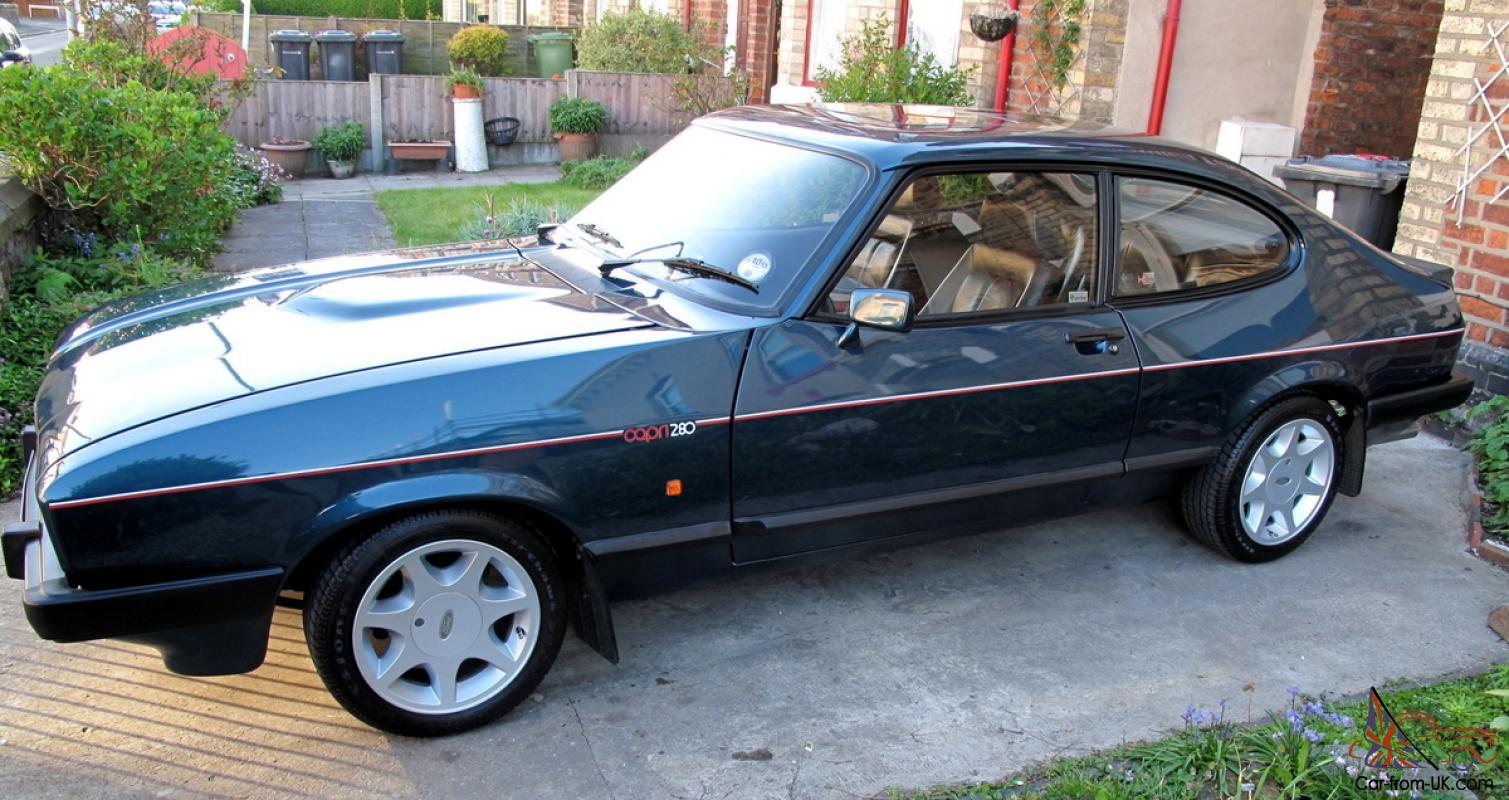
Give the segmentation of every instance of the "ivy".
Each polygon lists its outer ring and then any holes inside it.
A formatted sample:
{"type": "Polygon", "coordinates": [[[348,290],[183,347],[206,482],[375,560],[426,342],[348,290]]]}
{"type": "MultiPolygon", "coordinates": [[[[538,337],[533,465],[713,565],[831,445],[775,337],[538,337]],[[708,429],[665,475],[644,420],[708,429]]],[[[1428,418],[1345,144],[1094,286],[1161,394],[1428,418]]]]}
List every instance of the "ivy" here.
{"type": "Polygon", "coordinates": [[[1068,72],[1076,58],[1083,28],[1081,19],[1086,7],[1086,0],[1039,0],[1033,12],[1038,21],[1032,31],[1032,42],[1039,55],[1046,77],[1055,90],[1062,90],[1068,81],[1068,72]],[[1056,14],[1061,21],[1055,21],[1056,14]]]}

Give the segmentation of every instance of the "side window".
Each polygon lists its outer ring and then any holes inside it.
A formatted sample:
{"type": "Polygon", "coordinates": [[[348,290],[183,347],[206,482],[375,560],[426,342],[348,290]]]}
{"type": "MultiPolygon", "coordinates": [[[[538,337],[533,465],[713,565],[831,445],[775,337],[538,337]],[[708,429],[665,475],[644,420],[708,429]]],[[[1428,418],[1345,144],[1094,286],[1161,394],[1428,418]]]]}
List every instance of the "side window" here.
{"type": "Polygon", "coordinates": [[[909,183],[828,297],[826,310],[846,315],[850,293],[857,288],[892,288],[912,293],[919,318],[1094,301],[1097,270],[1097,199],[1095,175],[1084,174],[1019,172],[968,173],[923,176],[909,183]]]}
{"type": "Polygon", "coordinates": [[[1196,187],[1143,178],[1119,178],[1118,187],[1121,245],[1115,295],[1134,296],[1204,287],[1255,276],[1281,268],[1289,258],[1289,241],[1281,228],[1265,214],[1231,198],[1196,187]]]}

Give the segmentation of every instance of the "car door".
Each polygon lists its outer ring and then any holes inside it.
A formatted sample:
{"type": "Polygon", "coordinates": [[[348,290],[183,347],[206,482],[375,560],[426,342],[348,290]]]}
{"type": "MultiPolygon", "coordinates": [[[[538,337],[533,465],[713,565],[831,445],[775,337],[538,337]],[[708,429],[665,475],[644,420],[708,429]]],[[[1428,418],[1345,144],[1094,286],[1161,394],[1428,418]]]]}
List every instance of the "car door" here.
{"type": "Polygon", "coordinates": [[[1102,303],[1098,176],[1090,173],[979,170],[919,173],[905,182],[813,314],[756,331],[742,373],[732,430],[734,559],[747,562],[925,530],[1003,521],[1050,505],[1076,502],[1075,486],[1120,476],[1138,391],[1138,363],[1119,314],[1102,303]],[[904,333],[865,328],[846,338],[848,298],[857,287],[904,290],[912,296],[915,324],[904,333]]]}

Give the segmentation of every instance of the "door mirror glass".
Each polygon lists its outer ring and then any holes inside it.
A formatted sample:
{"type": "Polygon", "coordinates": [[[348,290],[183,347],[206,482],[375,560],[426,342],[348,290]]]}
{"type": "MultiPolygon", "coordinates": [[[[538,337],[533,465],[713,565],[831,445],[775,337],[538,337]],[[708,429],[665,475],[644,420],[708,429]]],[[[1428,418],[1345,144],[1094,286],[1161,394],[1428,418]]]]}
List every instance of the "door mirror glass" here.
{"type": "Polygon", "coordinates": [[[912,320],[912,297],[908,292],[888,289],[855,289],[852,294],[850,302],[850,320],[856,324],[864,326],[896,331],[904,331],[910,327],[912,320]]]}
{"type": "Polygon", "coordinates": [[[13,50],[7,50],[0,53],[0,62],[21,62],[25,60],[25,57],[20,52],[13,50]]]}

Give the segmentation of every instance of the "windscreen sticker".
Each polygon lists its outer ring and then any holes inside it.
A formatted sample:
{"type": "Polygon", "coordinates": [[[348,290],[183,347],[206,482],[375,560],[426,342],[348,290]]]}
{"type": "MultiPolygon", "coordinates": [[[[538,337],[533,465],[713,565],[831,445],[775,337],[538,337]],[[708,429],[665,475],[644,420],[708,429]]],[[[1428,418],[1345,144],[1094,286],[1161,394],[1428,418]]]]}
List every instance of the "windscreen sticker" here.
{"type": "Polygon", "coordinates": [[[759,283],[768,275],[772,267],[772,263],[769,254],[762,252],[756,252],[747,256],[737,264],[736,272],[738,276],[754,283],[759,283]]]}

